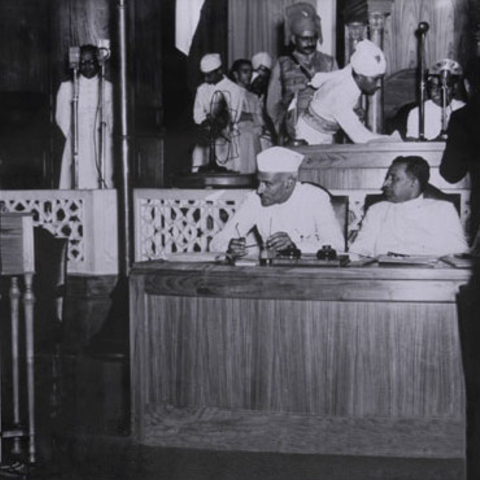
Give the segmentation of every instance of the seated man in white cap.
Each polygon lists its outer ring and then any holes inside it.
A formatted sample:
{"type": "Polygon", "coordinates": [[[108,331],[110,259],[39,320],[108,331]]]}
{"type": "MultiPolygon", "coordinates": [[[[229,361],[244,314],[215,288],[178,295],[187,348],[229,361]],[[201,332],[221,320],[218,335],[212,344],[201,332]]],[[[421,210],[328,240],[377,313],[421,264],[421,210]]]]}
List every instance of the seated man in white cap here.
{"type": "MultiPolygon", "coordinates": [[[[358,103],[361,94],[372,95],[379,89],[386,70],[386,61],[383,53],[372,41],[364,40],[358,43],[348,65],[341,70],[329,73],[319,73],[313,78],[311,85],[317,89],[311,102],[299,119],[296,128],[296,134],[297,138],[306,140],[308,144],[332,144],[335,135],[341,128],[353,143],[365,143],[376,140],[386,140],[390,137],[371,132],[363,125],[354,110],[358,103]]],[[[400,141],[399,134],[393,133],[392,139],[400,141]]]]}
{"type": "Polygon", "coordinates": [[[213,238],[210,247],[210,251],[226,251],[235,257],[246,255],[246,237],[255,228],[263,245],[277,253],[291,248],[296,248],[305,253],[316,253],[324,244],[340,250],[344,250],[344,240],[333,210],[328,193],[314,185],[298,183],[298,169],[303,159],[303,155],[282,147],[273,147],[260,153],[257,157],[258,170],[257,174],[258,184],[257,190],[249,195],[233,217],[228,222],[222,231],[213,238]]]}
{"type": "Polygon", "coordinates": [[[268,89],[267,102],[267,111],[273,122],[276,132],[283,144],[295,136],[294,128],[298,117],[307,106],[313,95],[313,89],[307,85],[317,72],[329,72],[338,68],[337,64],[334,58],[324,53],[317,51],[317,44],[323,42],[321,24],[321,20],[314,7],[310,3],[298,2],[286,8],[286,37],[292,44],[293,50],[289,55],[281,56],[273,68],[268,89]]]}
{"type": "MultiPolygon", "coordinates": [[[[218,160],[221,165],[230,170],[236,171],[240,170],[238,150],[238,136],[237,125],[241,114],[244,97],[244,90],[223,74],[221,58],[218,53],[211,53],[203,56],[200,62],[200,69],[204,76],[205,82],[198,87],[194,103],[194,122],[208,131],[216,127],[212,125],[214,113],[219,104],[219,100],[225,100],[227,105],[229,114],[232,124],[228,133],[228,141],[218,142],[216,146],[218,160]]],[[[209,159],[209,145],[197,145],[194,150],[192,171],[196,172],[202,166],[207,164],[209,159]]]]}
{"type": "Polygon", "coordinates": [[[441,256],[466,252],[468,248],[462,226],[456,210],[451,202],[432,198],[426,198],[424,194],[430,177],[430,167],[424,158],[416,156],[398,157],[391,164],[382,188],[386,199],[371,206],[366,214],[357,237],[348,251],[361,255],[376,256],[391,253],[403,255],[426,255],[441,256]]]}

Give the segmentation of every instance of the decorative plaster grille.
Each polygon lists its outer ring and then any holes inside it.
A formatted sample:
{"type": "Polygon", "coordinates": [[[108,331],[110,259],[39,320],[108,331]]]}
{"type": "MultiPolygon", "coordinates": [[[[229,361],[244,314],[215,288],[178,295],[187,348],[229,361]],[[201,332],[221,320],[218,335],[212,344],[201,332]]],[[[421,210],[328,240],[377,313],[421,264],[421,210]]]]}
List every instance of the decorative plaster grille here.
{"type": "Polygon", "coordinates": [[[16,196],[13,198],[5,197],[2,193],[5,211],[10,212],[28,212],[33,214],[33,219],[35,227],[39,225],[50,231],[55,236],[69,239],[68,262],[79,264],[84,261],[84,251],[85,245],[83,233],[84,215],[84,200],[81,198],[53,198],[47,199],[43,198],[25,197],[16,196]]]}
{"type": "Polygon", "coordinates": [[[141,191],[136,190],[136,196],[137,221],[136,242],[137,260],[145,260],[161,258],[163,254],[179,252],[204,252],[208,250],[209,244],[213,236],[222,229],[224,225],[234,213],[248,191],[218,191],[214,193],[210,191],[194,191],[190,190],[174,191],[161,190],[150,191],[154,197],[167,197],[163,198],[138,198],[141,191]]]}

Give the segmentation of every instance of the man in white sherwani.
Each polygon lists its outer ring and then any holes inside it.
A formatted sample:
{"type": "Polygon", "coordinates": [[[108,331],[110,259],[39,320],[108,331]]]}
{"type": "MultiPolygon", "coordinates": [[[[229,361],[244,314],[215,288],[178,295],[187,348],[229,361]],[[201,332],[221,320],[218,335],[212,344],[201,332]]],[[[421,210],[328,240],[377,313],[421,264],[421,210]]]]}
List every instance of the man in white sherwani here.
{"type": "Polygon", "coordinates": [[[415,156],[397,157],[391,164],[382,188],[386,199],[371,206],[362,222],[358,235],[349,250],[360,255],[375,256],[388,254],[441,256],[466,252],[468,248],[463,229],[457,211],[451,202],[432,198],[425,198],[424,193],[429,181],[430,167],[424,158],[415,156]]]}
{"type": "MultiPolygon", "coordinates": [[[[101,88],[100,69],[98,58],[98,49],[93,45],[85,45],[80,47],[80,57],[78,87],[78,189],[113,188],[113,144],[112,140],[113,114],[112,84],[104,79],[103,102],[103,118],[105,135],[103,141],[104,155],[100,162],[99,132],[101,128],[100,109],[101,88]]],[[[73,106],[74,84],[72,80],[61,83],[57,94],[55,119],[66,139],[62,159],[59,189],[74,189],[72,174],[72,168],[73,114],[72,110],[73,106]]]]}
{"type": "Polygon", "coordinates": [[[320,188],[313,185],[298,182],[298,170],[303,159],[303,154],[281,147],[273,147],[263,151],[257,155],[257,171],[258,189],[249,194],[234,216],[228,222],[222,231],[213,238],[210,247],[210,251],[226,251],[236,258],[246,254],[246,237],[254,228],[261,239],[262,245],[275,252],[295,248],[305,253],[315,253],[324,245],[329,245],[338,250],[344,250],[344,239],[331,204],[329,194],[320,188]]]}

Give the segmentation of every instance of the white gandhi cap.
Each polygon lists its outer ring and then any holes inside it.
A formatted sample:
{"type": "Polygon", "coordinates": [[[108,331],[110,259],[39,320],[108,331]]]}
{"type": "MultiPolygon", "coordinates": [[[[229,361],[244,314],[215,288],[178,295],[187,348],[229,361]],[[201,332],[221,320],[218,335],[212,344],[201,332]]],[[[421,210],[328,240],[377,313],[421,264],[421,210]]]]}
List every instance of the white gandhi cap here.
{"type": "Polygon", "coordinates": [[[275,146],[263,151],[257,155],[257,161],[258,171],[263,172],[297,172],[303,160],[304,156],[301,154],[292,150],[282,147],[275,146]]]}
{"type": "Polygon", "coordinates": [[[220,68],[222,64],[220,54],[216,53],[211,53],[203,56],[200,62],[200,69],[202,73],[208,73],[220,68]]]}

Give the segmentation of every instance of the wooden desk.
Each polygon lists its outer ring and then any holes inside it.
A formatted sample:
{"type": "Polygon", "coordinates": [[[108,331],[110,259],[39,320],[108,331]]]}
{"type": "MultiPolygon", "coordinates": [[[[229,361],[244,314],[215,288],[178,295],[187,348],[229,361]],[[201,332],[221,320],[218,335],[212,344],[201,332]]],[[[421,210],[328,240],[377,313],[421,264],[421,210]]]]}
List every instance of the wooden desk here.
{"type": "Polygon", "coordinates": [[[465,447],[464,387],[455,300],[459,286],[467,282],[470,274],[467,270],[402,268],[332,268],[234,267],[208,264],[162,263],[135,264],[131,276],[131,372],[133,437],[140,443],[159,446],[239,450],[414,457],[463,458],[465,447]]]}

